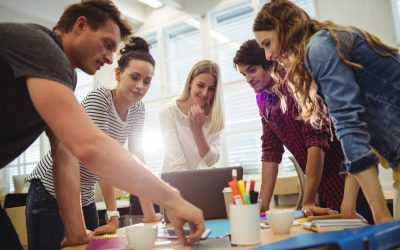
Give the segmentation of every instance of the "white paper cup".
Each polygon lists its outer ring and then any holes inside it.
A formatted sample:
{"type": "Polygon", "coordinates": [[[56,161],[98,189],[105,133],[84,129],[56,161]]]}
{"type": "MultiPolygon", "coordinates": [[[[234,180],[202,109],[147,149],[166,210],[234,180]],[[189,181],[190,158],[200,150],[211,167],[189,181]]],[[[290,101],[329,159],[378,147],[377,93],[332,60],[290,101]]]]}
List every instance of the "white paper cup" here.
{"type": "Polygon", "coordinates": [[[282,210],[270,210],[266,212],[268,224],[275,234],[288,234],[290,231],[293,224],[294,216],[294,211],[290,209],[284,209],[282,210]]]}
{"type": "Polygon", "coordinates": [[[225,187],[223,190],[223,191],[225,206],[228,220],[230,217],[230,205],[233,204],[233,200],[231,188],[229,187],[225,187]]]}
{"type": "Polygon", "coordinates": [[[259,204],[237,205],[230,204],[230,214],[231,236],[231,243],[235,245],[252,245],[260,243],[260,229],[259,222],[260,224],[259,211],[259,204]]]}
{"type": "Polygon", "coordinates": [[[125,229],[125,234],[128,240],[128,247],[134,250],[147,250],[152,249],[154,248],[154,244],[156,240],[157,234],[157,227],[154,225],[139,224],[141,225],[134,225],[130,226],[125,229]]]}

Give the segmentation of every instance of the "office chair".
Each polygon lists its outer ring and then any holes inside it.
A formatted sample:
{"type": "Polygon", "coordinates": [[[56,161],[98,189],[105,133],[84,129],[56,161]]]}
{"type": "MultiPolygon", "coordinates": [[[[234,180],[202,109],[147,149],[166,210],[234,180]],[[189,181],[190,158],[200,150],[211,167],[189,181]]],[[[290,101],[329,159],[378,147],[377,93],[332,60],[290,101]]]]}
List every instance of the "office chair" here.
{"type": "Polygon", "coordinates": [[[4,203],[4,207],[17,233],[21,243],[23,246],[27,246],[28,243],[27,238],[27,233],[25,215],[26,202],[27,198],[27,193],[10,193],[5,196],[4,203]]]}
{"type": "Polygon", "coordinates": [[[294,166],[298,176],[299,182],[299,195],[297,203],[295,209],[298,210],[302,208],[302,204],[304,195],[305,179],[305,175],[303,171],[297,161],[293,156],[289,156],[289,158],[292,162],[294,166]]]}
{"type": "Polygon", "coordinates": [[[7,193],[4,200],[4,208],[11,208],[15,207],[26,206],[27,194],[28,193],[7,193]]]}

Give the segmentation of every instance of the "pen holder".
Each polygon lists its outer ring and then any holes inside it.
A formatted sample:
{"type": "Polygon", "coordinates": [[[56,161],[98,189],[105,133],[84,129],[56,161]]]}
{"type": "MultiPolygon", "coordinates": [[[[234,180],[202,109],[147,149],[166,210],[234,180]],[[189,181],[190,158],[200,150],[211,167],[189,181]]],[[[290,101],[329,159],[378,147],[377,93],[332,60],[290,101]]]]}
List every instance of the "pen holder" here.
{"type": "Polygon", "coordinates": [[[257,202],[256,204],[236,205],[230,204],[230,213],[231,235],[231,244],[238,245],[252,245],[260,243],[260,229],[259,222],[260,224],[259,211],[259,205],[257,202]]]}

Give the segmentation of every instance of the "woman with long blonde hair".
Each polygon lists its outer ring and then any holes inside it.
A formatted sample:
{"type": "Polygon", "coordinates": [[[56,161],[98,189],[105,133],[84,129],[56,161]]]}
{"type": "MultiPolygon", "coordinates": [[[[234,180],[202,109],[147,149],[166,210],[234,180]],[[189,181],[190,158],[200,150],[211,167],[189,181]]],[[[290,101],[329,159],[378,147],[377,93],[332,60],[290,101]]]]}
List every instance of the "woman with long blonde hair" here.
{"type": "Polygon", "coordinates": [[[398,207],[397,200],[400,187],[400,59],[397,49],[383,44],[376,36],[354,27],[344,27],[329,21],[321,22],[310,18],[306,12],[288,0],[273,0],[265,4],[255,18],[253,29],[258,44],[264,49],[267,59],[276,61],[284,65],[287,69],[286,79],[295,97],[300,109],[300,118],[311,123],[315,127],[319,127],[322,121],[328,117],[318,102],[317,94],[321,94],[328,107],[329,112],[336,129],[336,134],[341,142],[345,158],[342,169],[342,173],[347,173],[344,198],[341,208],[342,212],[350,217],[355,216],[355,196],[360,185],[364,192],[371,208],[376,224],[393,219],[387,207],[377,175],[377,165],[380,161],[385,166],[394,169],[395,186],[396,191],[394,208],[398,207]]]}
{"type": "Polygon", "coordinates": [[[159,113],[160,125],[164,143],[164,164],[162,170],[163,172],[199,169],[213,166],[220,158],[220,134],[224,127],[224,116],[223,111],[221,79],[219,66],[215,62],[208,60],[203,60],[196,63],[189,73],[186,81],[181,93],[173,102],[168,104],[159,113]]]}

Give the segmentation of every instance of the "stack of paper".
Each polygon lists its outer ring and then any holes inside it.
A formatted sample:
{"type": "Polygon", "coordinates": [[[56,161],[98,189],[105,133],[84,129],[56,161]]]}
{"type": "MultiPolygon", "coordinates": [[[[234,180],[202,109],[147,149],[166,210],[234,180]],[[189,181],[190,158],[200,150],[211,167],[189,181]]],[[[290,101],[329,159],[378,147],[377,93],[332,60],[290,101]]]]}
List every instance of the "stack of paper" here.
{"type": "Polygon", "coordinates": [[[359,227],[368,225],[364,220],[360,219],[326,219],[324,220],[314,220],[309,222],[305,222],[301,223],[301,226],[306,229],[308,229],[319,232],[325,232],[330,231],[341,230],[347,228],[359,227]]]}

